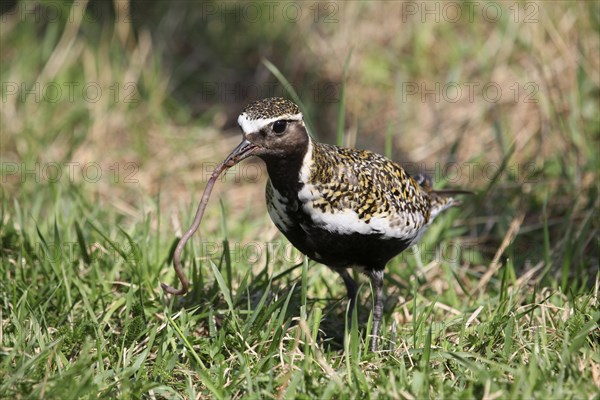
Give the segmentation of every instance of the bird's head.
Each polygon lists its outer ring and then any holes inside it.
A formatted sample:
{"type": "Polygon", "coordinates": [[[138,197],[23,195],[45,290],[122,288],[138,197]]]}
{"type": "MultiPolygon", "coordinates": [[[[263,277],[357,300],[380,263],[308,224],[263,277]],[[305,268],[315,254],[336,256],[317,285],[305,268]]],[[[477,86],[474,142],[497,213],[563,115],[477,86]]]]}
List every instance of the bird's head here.
{"type": "Polygon", "coordinates": [[[295,154],[303,154],[310,140],[301,112],[296,104],[283,98],[268,98],[249,104],[238,117],[238,123],[243,133],[243,140],[227,159],[236,163],[252,155],[260,157],[266,160],[274,158],[285,158],[295,154]]]}

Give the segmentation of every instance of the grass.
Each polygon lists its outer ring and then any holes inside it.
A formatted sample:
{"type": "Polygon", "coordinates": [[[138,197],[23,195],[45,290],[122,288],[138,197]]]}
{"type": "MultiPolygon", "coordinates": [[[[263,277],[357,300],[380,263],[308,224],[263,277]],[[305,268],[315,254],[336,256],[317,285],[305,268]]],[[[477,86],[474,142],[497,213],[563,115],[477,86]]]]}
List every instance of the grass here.
{"type": "MultiPolygon", "coordinates": [[[[0,398],[557,398],[596,399],[600,387],[598,233],[598,158],[599,124],[598,5],[591,2],[537,3],[537,23],[514,22],[507,2],[502,22],[425,23],[409,17],[400,36],[395,24],[367,22],[399,12],[402,3],[388,2],[386,9],[357,2],[324,4],[318,16],[334,11],[338,26],[308,18],[292,25],[278,20],[271,26],[212,17],[207,25],[196,7],[182,12],[163,3],[139,11],[149,20],[128,25],[101,18],[101,8],[79,20],[85,2],[63,5],[62,21],[35,20],[33,13],[5,13],[0,26],[2,101],[0,114],[2,177],[0,212],[0,398]],[[335,274],[299,254],[274,228],[263,207],[265,172],[260,163],[243,162],[217,184],[200,230],[188,244],[183,258],[193,289],[184,299],[163,295],[158,282],[176,283],[170,263],[176,240],[191,222],[203,183],[217,163],[238,143],[240,134],[226,135],[240,106],[223,94],[205,98],[202,83],[236,80],[219,61],[245,78],[274,74],[293,85],[320,140],[374,148],[420,172],[425,164],[439,186],[462,186],[478,192],[435,222],[420,245],[394,258],[385,271],[386,299],[380,353],[368,352],[371,300],[368,280],[360,276],[360,306],[350,329],[345,322],[345,289],[335,274]],[[432,102],[406,96],[407,83],[495,82],[508,94],[514,82],[536,84],[535,102],[469,100],[432,102]],[[69,81],[91,91],[66,95],[69,81]],[[173,38],[188,52],[182,57],[166,38],[173,38]],[[89,99],[96,84],[104,93],[95,101],[89,99]],[[295,53],[281,43],[304,43],[295,53]],[[52,99],[53,84],[62,87],[62,95],[52,99]],[[41,92],[28,92],[37,81],[41,92]]],[[[28,3],[29,9],[48,10],[54,4],[28,3]]]]}

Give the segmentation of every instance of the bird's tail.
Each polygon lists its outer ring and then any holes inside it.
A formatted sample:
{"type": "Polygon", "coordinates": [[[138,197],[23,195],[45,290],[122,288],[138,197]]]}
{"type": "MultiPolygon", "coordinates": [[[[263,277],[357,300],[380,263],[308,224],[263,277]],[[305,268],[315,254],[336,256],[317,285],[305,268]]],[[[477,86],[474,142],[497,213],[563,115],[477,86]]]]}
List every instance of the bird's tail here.
{"type": "Polygon", "coordinates": [[[433,204],[439,203],[442,205],[447,203],[451,203],[445,208],[452,206],[460,206],[463,201],[452,196],[459,195],[472,195],[475,193],[470,191],[464,190],[430,190],[429,193],[433,204]]]}
{"type": "Polygon", "coordinates": [[[456,195],[470,195],[474,194],[473,192],[459,189],[451,189],[433,190],[431,179],[427,174],[417,174],[414,178],[417,183],[429,194],[431,207],[430,212],[430,218],[431,220],[441,212],[446,209],[453,206],[461,206],[462,201],[454,197],[456,195]]]}

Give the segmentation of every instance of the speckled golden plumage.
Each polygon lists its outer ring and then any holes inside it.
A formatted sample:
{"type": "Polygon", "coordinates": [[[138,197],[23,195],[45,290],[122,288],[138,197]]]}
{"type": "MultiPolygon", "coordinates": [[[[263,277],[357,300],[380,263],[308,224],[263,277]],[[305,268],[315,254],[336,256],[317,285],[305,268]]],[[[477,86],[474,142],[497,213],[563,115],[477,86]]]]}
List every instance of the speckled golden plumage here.
{"type": "Polygon", "coordinates": [[[247,114],[252,120],[268,119],[285,115],[294,115],[300,113],[299,107],[295,103],[283,98],[275,97],[273,98],[268,98],[257,101],[248,105],[242,112],[242,114],[247,114]]]}
{"type": "MultiPolygon", "coordinates": [[[[375,216],[392,218],[398,213],[418,214],[423,217],[426,224],[429,220],[431,204],[429,195],[402,167],[380,155],[369,151],[351,149],[320,143],[313,143],[313,156],[314,166],[309,180],[321,193],[323,198],[313,203],[324,212],[334,212],[334,210],[348,208],[356,210],[360,219],[367,223],[375,216]]],[[[419,229],[420,225],[414,228],[419,229]]]]}

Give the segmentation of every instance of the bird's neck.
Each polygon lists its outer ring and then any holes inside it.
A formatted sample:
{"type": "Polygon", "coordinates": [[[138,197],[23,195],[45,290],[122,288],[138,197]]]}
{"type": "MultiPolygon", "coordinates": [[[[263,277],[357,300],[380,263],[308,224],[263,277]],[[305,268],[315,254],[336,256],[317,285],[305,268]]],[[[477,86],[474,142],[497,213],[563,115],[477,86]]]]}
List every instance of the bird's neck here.
{"type": "Polygon", "coordinates": [[[310,139],[306,144],[302,146],[296,151],[292,153],[288,153],[285,157],[262,157],[266,164],[268,174],[273,186],[279,191],[299,191],[303,184],[300,177],[303,166],[306,160],[307,154],[311,152],[311,144],[310,139]]]}

